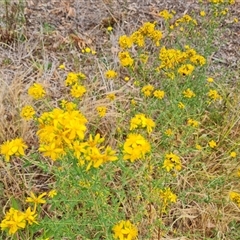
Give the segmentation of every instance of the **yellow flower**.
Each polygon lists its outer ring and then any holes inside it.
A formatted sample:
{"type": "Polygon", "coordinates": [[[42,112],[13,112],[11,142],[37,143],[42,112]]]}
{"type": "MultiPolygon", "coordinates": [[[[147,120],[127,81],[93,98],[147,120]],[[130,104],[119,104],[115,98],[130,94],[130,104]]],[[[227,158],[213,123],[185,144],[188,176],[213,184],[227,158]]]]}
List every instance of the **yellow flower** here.
{"type": "Polygon", "coordinates": [[[185,64],[183,65],[178,69],[178,73],[184,76],[190,75],[193,71],[195,67],[193,65],[189,64],[185,64]]]}
{"type": "Polygon", "coordinates": [[[70,92],[71,96],[77,98],[81,98],[84,94],[85,92],[86,94],[86,88],[82,85],[74,84],[76,85],[73,85],[70,92]]]}
{"type": "Polygon", "coordinates": [[[107,29],[108,32],[110,32],[114,29],[110,26],[108,26],[107,29]]]}
{"type": "Polygon", "coordinates": [[[149,84],[150,85],[145,85],[141,90],[141,91],[146,97],[150,97],[151,96],[153,91],[154,91],[154,87],[153,86],[149,84]]]}
{"type": "Polygon", "coordinates": [[[123,149],[124,156],[123,157],[124,160],[129,160],[132,162],[138,159],[144,159],[146,154],[150,152],[151,148],[151,147],[148,141],[143,137],[139,134],[129,134],[124,144],[123,149]]]}
{"type": "Polygon", "coordinates": [[[132,38],[125,35],[121,36],[119,38],[119,44],[122,49],[131,48],[131,47],[133,44],[132,38]]]}
{"type": "Polygon", "coordinates": [[[127,75],[125,78],[124,76],[124,79],[127,83],[130,79],[127,75]]]}
{"type": "Polygon", "coordinates": [[[30,88],[29,86],[28,93],[31,97],[32,97],[37,100],[42,98],[44,97],[46,93],[42,85],[37,83],[34,83],[30,88]]]}
{"type": "Polygon", "coordinates": [[[79,72],[77,73],[73,72],[69,72],[65,81],[65,85],[68,86],[74,85],[85,79],[86,77],[83,73],[79,72]]]}
{"type": "Polygon", "coordinates": [[[165,94],[165,92],[160,90],[155,90],[153,93],[154,96],[159,99],[163,99],[165,94]]]}
{"type": "Polygon", "coordinates": [[[181,102],[178,103],[178,108],[183,109],[185,108],[185,105],[181,102]]]}
{"type": "Polygon", "coordinates": [[[125,240],[132,240],[136,239],[137,235],[138,235],[138,231],[137,229],[129,220],[125,221],[122,220],[112,228],[114,235],[114,239],[125,240]]]}
{"type": "Polygon", "coordinates": [[[134,62],[133,57],[132,59],[129,53],[130,52],[125,51],[126,52],[119,52],[118,56],[120,61],[120,64],[124,67],[132,66],[134,62]]]}
{"type": "Polygon", "coordinates": [[[99,106],[95,109],[97,109],[98,113],[101,118],[105,116],[107,111],[107,108],[104,106],[99,106]]]}
{"type": "Polygon", "coordinates": [[[25,155],[24,151],[27,147],[28,146],[24,143],[22,138],[15,138],[17,139],[12,139],[14,140],[4,142],[1,146],[0,144],[0,153],[5,156],[6,161],[9,161],[11,156],[15,155],[17,156],[21,156],[25,155]]]}
{"type": "Polygon", "coordinates": [[[214,140],[210,140],[212,141],[208,141],[210,142],[208,143],[211,148],[215,148],[217,145],[215,141],[214,140]]]}
{"type": "Polygon", "coordinates": [[[236,192],[232,191],[229,193],[230,200],[235,203],[236,203],[239,208],[240,208],[240,194],[236,192]]]}
{"type": "Polygon", "coordinates": [[[47,195],[48,195],[48,197],[52,198],[57,195],[57,191],[54,189],[50,191],[49,191],[47,195]]]}
{"type": "Polygon", "coordinates": [[[194,92],[189,88],[184,91],[183,92],[184,97],[187,98],[191,98],[196,96],[194,92]]]}
{"type": "Polygon", "coordinates": [[[117,96],[113,93],[109,94],[106,96],[110,101],[114,101],[116,97],[117,96]]]}
{"type": "Polygon", "coordinates": [[[169,11],[168,10],[164,10],[160,12],[159,15],[161,17],[165,19],[165,20],[169,20],[173,18],[173,14],[169,13],[169,11]]]}
{"type": "Polygon", "coordinates": [[[199,122],[193,119],[189,118],[187,121],[187,125],[195,127],[198,127],[199,126],[199,122]]]}
{"type": "Polygon", "coordinates": [[[10,208],[8,212],[6,214],[4,218],[1,222],[0,224],[1,230],[6,230],[7,228],[9,232],[8,233],[12,235],[16,233],[19,229],[24,229],[26,226],[25,214],[22,212],[13,208],[10,208]]]}
{"type": "Polygon", "coordinates": [[[42,198],[44,197],[48,194],[45,192],[39,195],[38,197],[34,195],[36,194],[32,193],[34,192],[30,192],[30,197],[27,197],[26,202],[30,203],[34,203],[35,205],[39,204],[43,204],[46,203],[46,200],[42,198]]]}
{"type": "Polygon", "coordinates": [[[153,120],[149,118],[146,118],[145,114],[136,114],[135,117],[132,118],[130,122],[130,130],[133,130],[140,127],[141,128],[147,128],[147,132],[150,133],[152,132],[152,128],[154,128],[156,124],[155,124],[153,120]]]}
{"type": "Polygon", "coordinates": [[[208,79],[207,77],[207,82],[211,83],[214,82],[214,79],[210,77],[208,79]]]}
{"type": "Polygon", "coordinates": [[[25,211],[24,216],[25,220],[27,221],[29,225],[32,225],[33,223],[38,224],[38,222],[36,220],[37,215],[35,211],[33,210],[32,212],[30,207],[29,206],[28,209],[25,211]]]}
{"type": "Polygon", "coordinates": [[[182,167],[181,164],[181,162],[180,157],[175,154],[171,153],[167,154],[166,153],[163,165],[163,169],[164,167],[168,173],[169,172],[173,169],[176,169],[174,170],[180,171],[182,167]]]}
{"type": "Polygon", "coordinates": [[[33,107],[29,105],[28,105],[24,107],[23,107],[20,113],[20,115],[23,119],[28,120],[32,119],[35,114],[35,111],[33,107]]]}
{"type": "Polygon", "coordinates": [[[230,153],[230,157],[235,158],[236,158],[237,154],[235,151],[233,151],[230,153]]]}
{"type": "Polygon", "coordinates": [[[113,79],[117,77],[117,73],[113,70],[107,70],[109,71],[105,72],[105,77],[108,79],[113,79]]]}
{"type": "Polygon", "coordinates": [[[205,11],[200,11],[200,16],[204,17],[206,15],[205,11]]]}
{"type": "Polygon", "coordinates": [[[173,135],[173,131],[171,129],[167,129],[164,133],[168,136],[172,136],[173,135]]]}
{"type": "Polygon", "coordinates": [[[220,96],[217,90],[210,89],[208,93],[208,97],[212,98],[211,99],[215,101],[219,99],[220,101],[222,99],[221,94],[220,96]]]}
{"type": "Polygon", "coordinates": [[[165,212],[166,212],[166,210],[167,206],[171,203],[175,203],[177,200],[177,195],[174,194],[169,187],[167,188],[166,188],[162,190],[160,190],[160,198],[162,202],[162,211],[165,212]]]}
{"type": "Polygon", "coordinates": [[[58,69],[65,69],[65,65],[64,64],[60,64],[62,65],[59,65],[58,69]]]}
{"type": "Polygon", "coordinates": [[[198,144],[195,145],[197,146],[195,146],[197,150],[202,150],[202,146],[198,144]]]}

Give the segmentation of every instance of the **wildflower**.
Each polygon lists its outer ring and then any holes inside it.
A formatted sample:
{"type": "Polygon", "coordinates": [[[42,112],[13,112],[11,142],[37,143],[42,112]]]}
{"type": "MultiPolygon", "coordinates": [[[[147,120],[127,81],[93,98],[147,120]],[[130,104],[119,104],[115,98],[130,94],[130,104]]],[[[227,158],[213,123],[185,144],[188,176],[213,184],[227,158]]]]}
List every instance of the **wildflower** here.
{"type": "Polygon", "coordinates": [[[68,86],[74,85],[78,83],[80,82],[78,81],[84,80],[86,77],[83,73],[79,72],[77,73],[73,72],[69,72],[65,81],[65,85],[68,86]]]}
{"type": "Polygon", "coordinates": [[[82,53],[91,53],[92,49],[91,51],[91,48],[87,47],[83,49],[82,48],[82,53]]]}
{"type": "Polygon", "coordinates": [[[124,76],[124,79],[127,83],[130,79],[127,75],[125,78],[124,76]]]}
{"type": "Polygon", "coordinates": [[[1,146],[0,144],[0,153],[5,156],[6,161],[9,161],[11,156],[15,155],[17,156],[21,156],[25,155],[24,151],[27,147],[23,141],[23,139],[21,138],[15,138],[17,139],[12,139],[14,140],[4,142],[1,146]]]}
{"type": "MultiPolygon", "coordinates": [[[[53,141],[48,144],[40,144],[39,148],[37,149],[41,152],[43,152],[43,156],[49,157],[54,161],[60,158],[65,153],[63,148],[61,147],[63,146],[59,146],[56,141],[53,141]]],[[[68,138],[67,141],[70,141],[68,138]]]]}
{"type": "Polygon", "coordinates": [[[120,61],[120,64],[124,67],[132,66],[134,62],[134,61],[131,57],[129,53],[130,52],[124,51],[126,52],[119,52],[118,56],[120,61]]]}
{"type": "Polygon", "coordinates": [[[132,162],[138,159],[142,158],[144,159],[146,154],[150,152],[151,148],[149,142],[143,137],[139,134],[129,134],[124,144],[123,149],[124,156],[123,159],[125,160],[129,160],[132,162]]]}
{"type": "Polygon", "coordinates": [[[236,192],[232,191],[229,193],[230,200],[235,203],[236,203],[239,208],[240,208],[240,194],[236,192]]]}
{"type": "Polygon", "coordinates": [[[183,109],[185,108],[185,105],[181,102],[178,103],[178,108],[183,109]]]}
{"type": "Polygon", "coordinates": [[[52,198],[57,195],[57,191],[54,189],[50,191],[49,191],[47,195],[48,195],[48,197],[52,198]]]}
{"type": "Polygon", "coordinates": [[[146,118],[145,114],[136,114],[134,118],[131,119],[130,124],[130,130],[133,130],[140,127],[143,128],[147,128],[147,132],[150,133],[152,132],[152,128],[156,127],[155,126],[155,124],[153,120],[149,118],[146,118]]]}
{"type": "Polygon", "coordinates": [[[171,203],[175,203],[177,200],[177,195],[174,194],[169,187],[167,188],[166,188],[162,190],[160,190],[160,198],[162,201],[162,211],[165,212],[166,212],[166,210],[167,206],[171,203]]]}
{"type": "Polygon", "coordinates": [[[105,116],[107,111],[107,108],[104,106],[99,106],[95,109],[97,109],[98,113],[101,118],[105,116]]]}
{"type": "Polygon", "coordinates": [[[136,239],[137,235],[138,235],[138,231],[136,227],[128,220],[126,221],[122,220],[112,228],[112,229],[114,233],[114,239],[125,240],[132,240],[136,239]]]}
{"type": "Polygon", "coordinates": [[[72,86],[71,91],[70,93],[72,97],[79,98],[81,98],[84,94],[85,92],[86,94],[86,89],[85,87],[81,85],[76,84],[72,86]]]}
{"type": "Polygon", "coordinates": [[[204,17],[206,15],[205,11],[200,11],[200,16],[204,17]]]}
{"type": "Polygon", "coordinates": [[[23,119],[28,120],[32,119],[35,114],[35,111],[33,107],[29,105],[28,105],[24,107],[23,107],[21,111],[20,115],[23,119]]]}
{"type": "Polygon", "coordinates": [[[212,83],[214,82],[214,79],[210,77],[208,79],[207,77],[207,82],[212,83]]]}
{"type": "Polygon", "coordinates": [[[32,97],[37,100],[42,98],[44,97],[46,93],[42,85],[37,83],[34,83],[30,88],[29,86],[28,93],[31,97],[32,97]]]}
{"type": "Polygon", "coordinates": [[[186,64],[182,65],[178,70],[178,73],[184,76],[191,75],[192,71],[193,73],[194,67],[194,66],[190,64],[186,64]]]}
{"type": "Polygon", "coordinates": [[[109,32],[113,31],[113,29],[110,25],[109,27],[108,25],[107,30],[109,32]]]}
{"type": "Polygon", "coordinates": [[[155,90],[153,93],[154,96],[159,99],[163,99],[165,94],[165,92],[160,90],[155,90]]]}
{"type": "Polygon", "coordinates": [[[195,146],[197,150],[202,150],[202,146],[198,144],[195,145],[197,146],[195,146]]]}
{"type": "Polygon", "coordinates": [[[134,43],[139,47],[144,47],[145,43],[145,39],[143,35],[140,31],[136,31],[132,33],[131,38],[133,42],[134,43]]]}
{"type": "Polygon", "coordinates": [[[173,14],[171,14],[168,10],[164,10],[160,12],[159,15],[161,17],[165,19],[165,20],[169,20],[173,18],[173,14]]]}
{"type": "Polygon", "coordinates": [[[20,229],[24,229],[26,226],[25,214],[22,212],[13,208],[10,208],[8,212],[6,214],[3,220],[1,221],[0,226],[2,230],[8,229],[9,234],[13,235],[14,234],[20,229]]]}
{"type": "Polygon", "coordinates": [[[47,202],[45,201],[47,200],[43,199],[47,194],[46,192],[43,193],[38,196],[39,197],[35,196],[36,195],[32,192],[30,192],[30,197],[27,197],[26,202],[30,203],[34,203],[34,213],[36,210],[36,208],[38,204],[43,204],[47,202]]]}
{"type": "Polygon", "coordinates": [[[108,79],[113,79],[117,77],[117,73],[113,70],[107,70],[109,71],[105,72],[105,77],[108,79]]]}
{"type": "Polygon", "coordinates": [[[213,140],[209,141],[208,143],[211,148],[215,148],[217,145],[215,141],[213,140]]]}
{"type": "Polygon", "coordinates": [[[193,119],[189,118],[187,121],[187,125],[195,127],[198,127],[199,126],[199,122],[193,119]]]}
{"type": "Polygon", "coordinates": [[[58,69],[64,70],[65,69],[65,65],[64,64],[60,64],[62,65],[59,65],[58,69]]]}
{"type": "Polygon", "coordinates": [[[153,91],[154,91],[154,87],[153,86],[149,84],[150,85],[145,85],[141,90],[142,93],[147,97],[151,96],[153,91]]]}
{"type": "Polygon", "coordinates": [[[133,32],[131,36],[130,36],[133,42],[134,43],[139,47],[144,47],[145,43],[145,39],[143,33],[142,35],[140,31],[136,31],[134,32],[133,32]]]}
{"type": "Polygon", "coordinates": [[[168,136],[168,137],[173,135],[173,131],[171,129],[167,129],[164,133],[166,133],[164,134],[168,136]]]}
{"type": "Polygon", "coordinates": [[[202,66],[206,64],[206,60],[203,56],[196,54],[194,55],[191,57],[190,56],[190,60],[193,64],[202,66]]]}
{"type": "Polygon", "coordinates": [[[222,99],[221,94],[220,96],[217,90],[210,89],[208,93],[208,97],[212,98],[211,99],[215,101],[219,99],[220,101],[222,99]]]}
{"type": "Polygon", "coordinates": [[[174,169],[178,171],[180,171],[182,167],[181,166],[181,162],[179,156],[176,155],[172,153],[168,153],[170,154],[166,154],[165,157],[163,165],[163,168],[165,168],[167,172],[172,171],[170,170],[174,169]]]}
{"type": "Polygon", "coordinates": [[[122,49],[131,48],[131,47],[133,44],[132,38],[125,35],[121,36],[119,38],[119,45],[122,49]]]}
{"type": "Polygon", "coordinates": [[[235,158],[236,158],[237,154],[235,151],[233,151],[230,153],[230,157],[235,158]]]}
{"type": "Polygon", "coordinates": [[[26,220],[29,225],[32,225],[33,223],[38,224],[38,222],[36,220],[37,215],[35,211],[33,210],[32,212],[30,207],[28,207],[28,208],[24,213],[25,220],[26,220]]]}
{"type": "Polygon", "coordinates": [[[109,94],[106,96],[110,101],[114,101],[116,97],[117,96],[113,93],[109,94]]]}
{"type": "Polygon", "coordinates": [[[184,97],[187,98],[191,98],[196,96],[194,92],[189,88],[184,91],[183,92],[184,97]]]}

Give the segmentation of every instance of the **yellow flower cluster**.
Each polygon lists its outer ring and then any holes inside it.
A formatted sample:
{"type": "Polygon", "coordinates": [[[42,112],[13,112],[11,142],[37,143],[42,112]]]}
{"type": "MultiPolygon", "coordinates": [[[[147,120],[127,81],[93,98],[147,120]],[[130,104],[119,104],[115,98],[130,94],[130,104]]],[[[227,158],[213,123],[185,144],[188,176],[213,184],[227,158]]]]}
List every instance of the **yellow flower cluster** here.
{"type": "Polygon", "coordinates": [[[37,224],[37,223],[36,219],[37,215],[34,210],[32,211],[30,207],[24,212],[13,208],[10,208],[8,212],[6,213],[4,218],[1,222],[0,224],[1,230],[8,230],[8,233],[12,235],[16,233],[19,229],[23,229],[26,228],[27,224],[32,225],[33,223],[37,224]]]}
{"type": "Polygon", "coordinates": [[[45,112],[38,118],[39,128],[37,132],[39,139],[40,144],[39,151],[44,153],[42,155],[49,157],[53,160],[60,158],[61,156],[65,154],[65,150],[66,146],[71,146],[72,142],[76,140],[83,140],[86,129],[87,129],[85,125],[87,123],[87,119],[83,115],[82,113],[76,110],[72,110],[68,111],[58,108],[54,108],[51,112],[45,112]]]}
{"type": "Polygon", "coordinates": [[[166,10],[161,11],[158,15],[166,20],[169,20],[173,18],[173,14],[169,12],[169,11],[165,9],[166,10]]]}
{"type": "Polygon", "coordinates": [[[181,162],[180,157],[172,153],[168,153],[170,154],[166,154],[165,157],[163,165],[163,169],[164,167],[168,173],[169,172],[174,169],[178,171],[180,171],[182,167],[181,164],[181,162]]]}
{"type": "Polygon", "coordinates": [[[39,140],[40,144],[39,151],[43,153],[44,156],[49,157],[53,160],[56,160],[64,156],[67,152],[71,151],[78,161],[79,165],[86,165],[87,171],[92,166],[95,168],[108,161],[113,161],[117,159],[115,155],[116,152],[114,151],[108,145],[105,149],[103,146],[98,146],[105,140],[98,134],[93,138],[91,134],[88,141],[83,141],[85,136],[87,120],[82,113],[76,110],[66,110],[55,108],[50,112],[46,112],[41,115],[38,120],[39,124],[39,129],[37,133],[39,140]]]}
{"type": "Polygon", "coordinates": [[[231,191],[229,195],[231,201],[232,201],[237,204],[237,205],[240,209],[240,194],[236,192],[232,191],[231,191]]]}
{"type": "Polygon", "coordinates": [[[170,188],[166,188],[162,190],[160,190],[160,198],[162,201],[161,208],[162,212],[166,212],[166,209],[170,203],[175,203],[177,200],[177,195],[176,195],[172,192],[170,188]]]}
{"type": "Polygon", "coordinates": [[[24,152],[26,148],[27,150],[27,145],[24,143],[22,138],[17,138],[10,141],[9,140],[5,142],[1,145],[0,146],[0,153],[5,156],[6,161],[10,161],[10,157],[15,155],[16,156],[22,156],[26,154],[24,152]]]}
{"type": "Polygon", "coordinates": [[[217,90],[211,89],[210,89],[208,93],[208,97],[212,99],[214,101],[223,99],[222,98],[220,94],[219,94],[217,90]]]}
{"type": "Polygon", "coordinates": [[[33,85],[29,87],[28,92],[28,94],[32,97],[37,100],[42,98],[44,97],[46,93],[42,85],[37,83],[34,83],[33,85]]]}
{"type": "Polygon", "coordinates": [[[145,45],[145,38],[148,38],[153,41],[156,46],[159,46],[160,44],[159,42],[162,38],[162,32],[159,30],[155,29],[155,23],[145,22],[141,27],[134,32],[133,32],[131,36],[124,35],[119,37],[119,46],[123,49],[131,48],[134,45],[132,44],[136,44],[139,47],[144,47],[145,45]]]}
{"type": "Polygon", "coordinates": [[[148,118],[144,115],[146,114],[136,114],[130,121],[130,130],[133,130],[139,128],[146,128],[148,133],[151,133],[156,124],[155,123],[151,118],[148,118]]]}
{"type": "Polygon", "coordinates": [[[133,240],[137,238],[138,232],[137,227],[135,227],[129,220],[125,221],[123,220],[118,223],[112,228],[114,235],[114,239],[125,240],[133,240]]]}
{"type": "Polygon", "coordinates": [[[28,120],[32,119],[35,114],[35,111],[33,107],[29,105],[28,105],[24,107],[23,107],[20,113],[20,115],[23,119],[28,120]]]}
{"type": "Polygon", "coordinates": [[[150,152],[151,148],[150,144],[149,143],[144,137],[139,134],[129,134],[124,144],[123,149],[124,156],[123,157],[124,160],[129,160],[132,162],[138,159],[144,159],[146,154],[150,152]]]}
{"type": "Polygon", "coordinates": [[[196,96],[194,92],[189,88],[183,91],[183,93],[184,97],[187,98],[191,98],[196,96]]]}
{"type": "Polygon", "coordinates": [[[98,106],[96,109],[98,113],[98,115],[102,118],[105,116],[107,111],[107,107],[103,106],[98,106]]]}
{"type": "Polygon", "coordinates": [[[195,25],[197,25],[197,21],[190,16],[191,15],[186,14],[181,17],[182,18],[177,19],[173,27],[178,27],[179,25],[187,23],[187,24],[192,23],[195,25]]]}
{"type": "Polygon", "coordinates": [[[117,73],[113,70],[107,70],[109,71],[105,72],[105,77],[108,79],[113,79],[117,77],[117,73]]]}
{"type": "MultiPolygon", "coordinates": [[[[189,46],[185,46],[185,51],[183,51],[176,49],[168,49],[167,50],[165,46],[160,49],[159,56],[160,62],[161,62],[158,68],[158,70],[165,70],[170,71],[168,70],[173,70],[178,67],[178,73],[184,76],[189,75],[192,73],[195,68],[195,66],[199,65],[201,66],[205,64],[206,64],[206,59],[202,56],[198,54],[195,50],[190,48],[189,46]]],[[[170,73],[172,72],[167,72],[170,73]]]]}
{"type": "Polygon", "coordinates": [[[33,210],[29,206],[25,212],[24,212],[11,207],[7,213],[6,213],[4,218],[1,222],[0,224],[1,230],[8,230],[8,233],[11,235],[15,234],[17,231],[26,228],[28,225],[37,224],[39,223],[36,221],[37,215],[36,211],[37,209],[37,205],[46,203],[46,200],[43,198],[47,196],[51,198],[52,198],[57,194],[56,190],[52,190],[48,192],[50,193],[45,192],[37,196],[32,192],[30,192],[30,197],[27,197],[26,200],[27,203],[34,203],[33,210]]]}
{"type": "Polygon", "coordinates": [[[131,67],[133,65],[134,61],[135,60],[131,57],[129,52],[127,51],[123,51],[125,52],[119,52],[118,56],[120,63],[123,67],[131,67]]]}
{"type": "Polygon", "coordinates": [[[198,127],[199,126],[199,122],[193,119],[189,118],[187,121],[187,125],[195,127],[198,127]]]}
{"type": "Polygon", "coordinates": [[[69,72],[65,81],[65,85],[71,87],[70,93],[72,97],[79,98],[81,98],[82,97],[85,92],[86,94],[86,89],[81,83],[81,81],[85,79],[86,77],[83,73],[79,72],[80,73],[69,72]]]}

